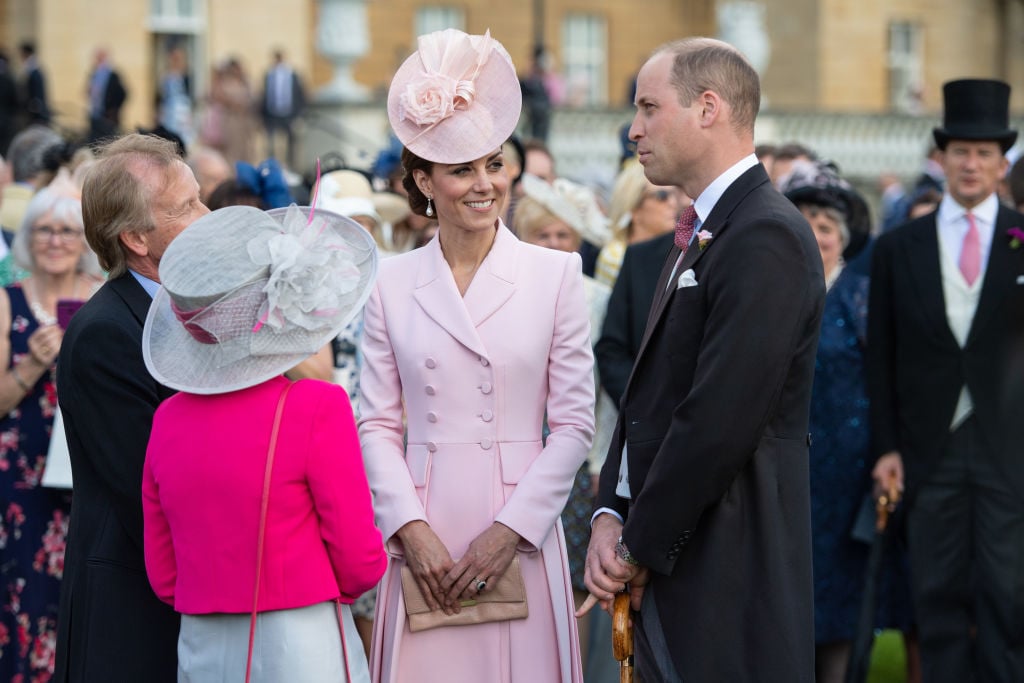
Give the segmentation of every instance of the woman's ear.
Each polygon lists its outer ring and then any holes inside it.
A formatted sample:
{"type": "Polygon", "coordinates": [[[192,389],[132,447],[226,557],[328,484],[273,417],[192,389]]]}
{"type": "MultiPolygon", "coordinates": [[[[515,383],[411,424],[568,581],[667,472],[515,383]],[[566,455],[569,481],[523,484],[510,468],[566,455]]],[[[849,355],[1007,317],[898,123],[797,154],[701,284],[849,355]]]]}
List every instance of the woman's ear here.
{"type": "Polygon", "coordinates": [[[419,189],[426,197],[431,198],[433,197],[432,184],[429,176],[423,169],[413,169],[413,179],[419,189]]]}

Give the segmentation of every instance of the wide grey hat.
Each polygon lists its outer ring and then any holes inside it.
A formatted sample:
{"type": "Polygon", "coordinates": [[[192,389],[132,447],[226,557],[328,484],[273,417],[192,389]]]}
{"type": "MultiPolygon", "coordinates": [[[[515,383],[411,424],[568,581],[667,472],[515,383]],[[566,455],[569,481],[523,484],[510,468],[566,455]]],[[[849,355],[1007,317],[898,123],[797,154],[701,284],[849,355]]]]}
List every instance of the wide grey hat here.
{"type": "Polygon", "coordinates": [[[355,221],[330,212],[295,206],[265,212],[248,206],[231,206],[209,213],[186,228],[165,250],[159,269],[162,286],[151,305],[143,330],[143,356],[152,377],[168,387],[195,394],[224,393],[254,386],[288,370],[330,342],[361,309],[371,291],[377,268],[377,250],[371,235],[355,221]]]}

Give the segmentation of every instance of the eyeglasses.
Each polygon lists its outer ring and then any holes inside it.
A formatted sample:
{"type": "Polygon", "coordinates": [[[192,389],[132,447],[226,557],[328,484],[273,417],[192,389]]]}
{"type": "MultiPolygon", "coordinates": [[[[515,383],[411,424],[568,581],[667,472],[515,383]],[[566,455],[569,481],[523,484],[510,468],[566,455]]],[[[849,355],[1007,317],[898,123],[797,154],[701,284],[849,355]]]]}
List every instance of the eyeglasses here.
{"type": "Polygon", "coordinates": [[[644,198],[652,198],[659,202],[665,202],[674,197],[673,191],[661,189],[659,190],[649,191],[644,194],[644,198]]]}
{"type": "Polygon", "coordinates": [[[44,225],[32,227],[32,238],[39,243],[49,243],[53,237],[57,237],[59,241],[66,244],[71,243],[81,238],[83,231],[68,227],[58,228],[44,225]]]}

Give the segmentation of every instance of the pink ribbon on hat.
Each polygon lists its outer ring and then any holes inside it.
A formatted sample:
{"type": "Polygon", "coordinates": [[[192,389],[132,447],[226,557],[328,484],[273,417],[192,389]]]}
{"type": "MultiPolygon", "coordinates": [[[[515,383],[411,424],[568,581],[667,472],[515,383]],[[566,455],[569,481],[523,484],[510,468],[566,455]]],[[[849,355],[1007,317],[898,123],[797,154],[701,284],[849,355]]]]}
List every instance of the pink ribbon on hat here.
{"type": "Polygon", "coordinates": [[[426,132],[458,110],[466,109],[471,106],[476,94],[475,80],[491,55],[496,41],[490,38],[489,29],[483,36],[471,35],[452,29],[448,29],[421,36],[418,40],[418,55],[424,71],[409,83],[400,97],[400,107],[399,114],[402,120],[409,120],[418,125],[427,127],[420,135],[426,132]]]}
{"type": "Polygon", "coordinates": [[[219,341],[217,337],[197,323],[191,322],[193,318],[205,309],[189,310],[180,309],[172,298],[170,301],[170,307],[176,318],[197,342],[205,344],[217,344],[219,341]]]}

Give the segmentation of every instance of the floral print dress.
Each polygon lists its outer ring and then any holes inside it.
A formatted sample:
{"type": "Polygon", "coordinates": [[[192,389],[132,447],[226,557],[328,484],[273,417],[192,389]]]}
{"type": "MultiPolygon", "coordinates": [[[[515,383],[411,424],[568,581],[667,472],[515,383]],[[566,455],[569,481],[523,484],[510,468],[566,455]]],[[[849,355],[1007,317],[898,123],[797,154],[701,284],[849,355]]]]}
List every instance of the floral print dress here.
{"type": "MultiPolygon", "coordinates": [[[[55,387],[55,368],[51,368],[0,423],[0,592],[0,680],[18,683],[44,683],[50,680],[54,666],[57,614],[71,499],[70,492],[40,487],[57,401],[55,387]]],[[[40,324],[33,315],[20,285],[6,287],[11,305],[11,365],[28,354],[27,339],[40,324]]]]}

